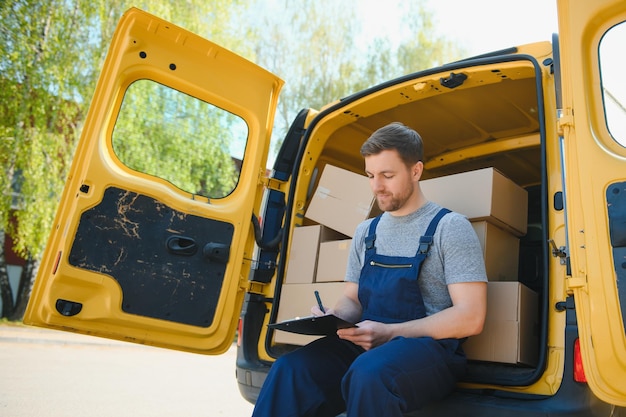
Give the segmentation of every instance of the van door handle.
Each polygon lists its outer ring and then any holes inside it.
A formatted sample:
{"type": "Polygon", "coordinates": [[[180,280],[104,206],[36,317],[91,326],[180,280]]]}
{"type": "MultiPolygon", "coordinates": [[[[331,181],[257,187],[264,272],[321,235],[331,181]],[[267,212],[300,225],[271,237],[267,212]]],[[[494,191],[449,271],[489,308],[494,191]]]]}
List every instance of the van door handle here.
{"type": "Polygon", "coordinates": [[[198,246],[194,239],[188,237],[180,236],[169,236],[166,242],[166,246],[169,252],[173,254],[187,256],[191,256],[195,254],[198,250],[198,246]]]}

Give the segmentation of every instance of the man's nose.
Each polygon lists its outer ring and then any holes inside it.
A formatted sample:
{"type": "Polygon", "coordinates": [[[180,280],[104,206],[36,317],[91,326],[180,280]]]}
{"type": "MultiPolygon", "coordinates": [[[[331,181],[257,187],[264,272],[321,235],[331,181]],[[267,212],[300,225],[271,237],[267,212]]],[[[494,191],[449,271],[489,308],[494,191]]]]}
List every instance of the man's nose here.
{"type": "Polygon", "coordinates": [[[373,177],[370,180],[370,185],[373,192],[376,193],[382,191],[384,188],[382,183],[383,182],[378,179],[379,178],[373,177]]]}

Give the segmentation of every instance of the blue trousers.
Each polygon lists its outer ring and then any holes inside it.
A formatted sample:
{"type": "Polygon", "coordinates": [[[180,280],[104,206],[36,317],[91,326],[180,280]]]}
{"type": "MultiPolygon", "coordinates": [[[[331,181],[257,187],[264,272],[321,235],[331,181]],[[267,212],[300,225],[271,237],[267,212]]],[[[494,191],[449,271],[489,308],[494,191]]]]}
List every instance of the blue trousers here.
{"type": "Polygon", "coordinates": [[[371,350],[366,351],[351,343],[333,336],[320,339],[281,357],[274,363],[262,388],[253,413],[253,417],[334,417],[346,409],[348,417],[401,417],[404,413],[421,408],[428,403],[442,399],[453,390],[458,379],[465,373],[466,359],[458,341],[453,339],[437,340],[430,338],[407,338],[399,337],[371,350]]]}

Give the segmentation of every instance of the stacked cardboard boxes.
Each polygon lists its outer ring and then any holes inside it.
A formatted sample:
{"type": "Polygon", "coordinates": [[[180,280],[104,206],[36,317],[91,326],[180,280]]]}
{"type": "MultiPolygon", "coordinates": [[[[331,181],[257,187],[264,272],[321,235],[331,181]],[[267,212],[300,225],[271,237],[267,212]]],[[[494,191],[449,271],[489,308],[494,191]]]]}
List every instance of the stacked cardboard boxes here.
{"type": "Polygon", "coordinates": [[[526,234],[528,198],[526,191],[493,168],[479,170],[422,181],[421,186],[426,198],[452,210],[466,215],[471,222],[481,244],[488,278],[488,308],[486,324],[481,335],[470,337],[464,346],[468,359],[535,366],[537,360],[538,342],[537,335],[538,305],[537,294],[518,281],[519,237],[526,234]]]}
{"type": "MultiPolygon", "coordinates": [[[[315,281],[316,276],[318,269],[318,260],[320,249],[326,247],[327,242],[332,245],[336,242],[349,242],[348,237],[340,233],[322,225],[309,225],[295,228],[292,235],[286,274],[284,284],[309,284],[315,281]]],[[[340,282],[343,278],[336,280],[340,282]]]]}
{"type": "Polygon", "coordinates": [[[320,243],[319,251],[315,282],[330,282],[343,281],[346,273],[346,268],[348,260],[348,256],[352,239],[341,240],[328,241],[320,243]]]}
{"type": "Polygon", "coordinates": [[[323,171],[319,182],[305,215],[309,219],[352,237],[357,225],[364,220],[379,213],[374,196],[370,188],[368,178],[362,175],[330,165],[326,165],[323,171]]]}
{"type": "Polygon", "coordinates": [[[526,234],[528,198],[527,192],[493,168],[479,170],[422,181],[421,186],[426,198],[452,210],[465,215],[470,220],[479,239],[484,256],[488,279],[492,281],[518,281],[519,237],[526,234]]]}
{"type": "Polygon", "coordinates": [[[488,287],[488,317],[481,335],[468,338],[463,347],[468,358],[474,360],[528,365],[533,366],[537,364],[538,358],[538,294],[519,282],[489,282],[488,287]]]}
{"type": "MultiPolygon", "coordinates": [[[[326,165],[305,215],[308,221],[316,224],[294,228],[291,239],[286,277],[282,287],[277,320],[280,321],[312,315],[310,309],[315,303],[314,291],[318,290],[325,305],[332,308],[343,292],[343,284],[351,241],[355,229],[360,222],[379,213],[367,177],[330,165],[326,165]]],[[[306,336],[276,330],[274,338],[275,342],[302,345],[314,340],[316,336],[306,336]]]]}
{"type": "Polygon", "coordinates": [[[528,196],[525,190],[493,168],[486,168],[478,170],[421,181],[421,188],[427,199],[436,202],[442,206],[465,215],[472,221],[478,221],[485,220],[519,237],[526,234],[527,226],[527,216],[528,196]]]}
{"type": "Polygon", "coordinates": [[[518,237],[498,227],[487,221],[472,221],[471,224],[478,237],[483,253],[488,281],[518,281],[518,276],[519,250],[520,242],[518,237]]]}

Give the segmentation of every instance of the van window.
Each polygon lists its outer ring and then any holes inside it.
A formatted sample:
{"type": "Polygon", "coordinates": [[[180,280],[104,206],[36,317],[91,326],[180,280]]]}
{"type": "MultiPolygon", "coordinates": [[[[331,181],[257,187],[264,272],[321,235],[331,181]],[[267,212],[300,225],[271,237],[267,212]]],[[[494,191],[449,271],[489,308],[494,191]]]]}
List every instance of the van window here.
{"type": "Polygon", "coordinates": [[[603,98],[605,114],[608,131],[614,139],[623,146],[626,146],[626,86],[623,73],[624,68],[623,61],[623,46],[626,42],[626,23],[622,23],[611,28],[604,36],[599,47],[599,55],[603,98]]]}
{"type": "Polygon", "coordinates": [[[118,118],[115,123],[112,139],[113,150],[121,163],[133,170],[164,179],[179,189],[191,194],[211,198],[221,198],[230,194],[236,185],[248,133],[247,124],[240,117],[193,97],[149,80],[139,80],[130,85],[125,94],[118,118]]]}

